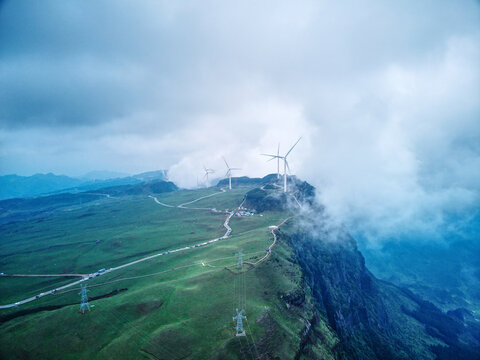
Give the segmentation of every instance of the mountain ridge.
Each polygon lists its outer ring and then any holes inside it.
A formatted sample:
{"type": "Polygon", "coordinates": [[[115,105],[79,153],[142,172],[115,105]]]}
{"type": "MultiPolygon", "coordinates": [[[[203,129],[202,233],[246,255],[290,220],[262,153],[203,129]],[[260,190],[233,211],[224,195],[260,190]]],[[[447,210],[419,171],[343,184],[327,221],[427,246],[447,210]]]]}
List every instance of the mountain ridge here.
{"type": "MultiPolygon", "coordinates": [[[[40,174],[35,174],[31,176],[22,176],[14,174],[0,176],[0,200],[38,196],[54,194],[60,192],[79,192],[93,190],[97,190],[106,187],[121,185],[130,185],[157,180],[167,180],[167,170],[157,170],[121,177],[113,177],[105,176],[101,178],[72,177],[64,175],[57,175],[52,173],[40,174]]],[[[105,173],[97,170],[93,175],[103,173],[105,173]]],[[[109,173],[112,175],[121,173],[109,173]]]]}

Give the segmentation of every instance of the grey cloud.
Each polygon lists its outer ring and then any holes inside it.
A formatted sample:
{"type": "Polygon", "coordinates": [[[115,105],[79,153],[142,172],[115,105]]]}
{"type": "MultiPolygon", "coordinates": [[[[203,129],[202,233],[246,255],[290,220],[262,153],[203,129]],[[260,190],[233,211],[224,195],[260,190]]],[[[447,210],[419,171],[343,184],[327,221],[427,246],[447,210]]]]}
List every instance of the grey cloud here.
{"type": "Polygon", "coordinates": [[[129,172],[169,167],[173,178],[182,186],[194,186],[202,163],[222,170],[222,154],[244,169],[246,174],[259,176],[276,168],[257,155],[275,148],[279,140],[283,150],[300,134],[305,137],[292,155],[291,165],[296,173],[318,187],[331,212],[373,239],[388,237],[400,229],[435,234],[450,208],[464,215],[479,205],[480,151],[479,107],[480,89],[480,5],[474,1],[343,2],[311,1],[234,2],[110,1],[11,1],[0,6],[0,123],[2,172],[28,173],[53,171],[80,174],[96,168],[129,172]]]}

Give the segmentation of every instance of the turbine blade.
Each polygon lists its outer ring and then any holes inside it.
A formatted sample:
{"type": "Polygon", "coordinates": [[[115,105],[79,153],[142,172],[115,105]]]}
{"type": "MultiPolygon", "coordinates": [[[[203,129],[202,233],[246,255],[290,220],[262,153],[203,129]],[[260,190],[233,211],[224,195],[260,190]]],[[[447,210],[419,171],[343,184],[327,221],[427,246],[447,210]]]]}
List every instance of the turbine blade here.
{"type": "Polygon", "coordinates": [[[286,154],[285,157],[289,156],[288,155],[298,143],[301,139],[303,137],[300,137],[297,141],[290,149],[286,154]]]}
{"type": "Polygon", "coordinates": [[[287,160],[285,159],[286,166],[289,173],[291,174],[291,171],[287,160]]]}
{"type": "Polygon", "coordinates": [[[278,143],[277,154],[278,157],[279,155],[280,143],[278,143]]]}
{"type": "Polygon", "coordinates": [[[272,158],[272,159],[275,158],[279,158],[281,159],[285,157],[281,156],[268,154],[261,154],[259,155],[268,156],[272,158]]]}
{"type": "Polygon", "coordinates": [[[223,159],[228,169],[230,169],[230,168],[225,158],[223,156],[223,159]]]}

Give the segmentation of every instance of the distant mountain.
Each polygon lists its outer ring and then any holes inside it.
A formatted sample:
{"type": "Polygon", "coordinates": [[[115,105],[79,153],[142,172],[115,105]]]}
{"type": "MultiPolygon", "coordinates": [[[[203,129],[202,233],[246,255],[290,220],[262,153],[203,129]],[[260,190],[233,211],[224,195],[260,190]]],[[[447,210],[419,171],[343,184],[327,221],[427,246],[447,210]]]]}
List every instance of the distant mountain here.
{"type": "Polygon", "coordinates": [[[134,175],[132,177],[139,180],[144,182],[156,180],[168,180],[167,174],[167,170],[156,170],[158,171],[154,171],[146,172],[134,175]]]}
{"type": "Polygon", "coordinates": [[[102,188],[123,185],[131,185],[154,181],[163,181],[167,179],[167,174],[166,170],[158,170],[129,176],[121,173],[105,171],[95,171],[88,173],[83,178],[75,178],[63,175],[56,175],[52,173],[29,176],[10,175],[0,176],[0,200],[6,199],[32,197],[36,196],[56,194],[63,192],[68,192],[72,193],[98,190],[102,188]]]}
{"type": "Polygon", "coordinates": [[[10,198],[34,196],[57,191],[62,189],[75,187],[83,183],[84,180],[74,178],[63,175],[56,175],[52,173],[46,174],[36,174],[32,176],[24,177],[26,176],[10,175],[0,176],[0,199],[6,199],[10,198]]]}
{"type": "Polygon", "coordinates": [[[117,178],[102,180],[88,181],[81,184],[81,185],[70,188],[62,189],[60,191],[56,191],[55,193],[64,192],[74,192],[72,193],[91,191],[96,191],[103,188],[108,187],[139,184],[143,182],[142,181],[133,177],[125,177],[121,178],[117,178]]]}

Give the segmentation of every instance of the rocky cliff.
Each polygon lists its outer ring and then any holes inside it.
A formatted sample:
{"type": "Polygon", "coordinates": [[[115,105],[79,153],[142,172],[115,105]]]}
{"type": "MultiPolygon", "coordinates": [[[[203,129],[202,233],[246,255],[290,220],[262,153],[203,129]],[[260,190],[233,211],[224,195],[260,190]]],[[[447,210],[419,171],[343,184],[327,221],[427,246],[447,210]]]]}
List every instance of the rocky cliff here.
{"type": "MultiPolygon", "coordinates": [[[[295,250],[296,258],[302,269],[309,291],[313,295],[317,316],[325,321],[341,340],[332,350],[336,359],[382,360],[387,359],[480,359],[480,326],[466,310],[444,313],[429,302],[422,299],[408,290],[375,278],[366,267],[362,254],[358,251],[356,243],[345,228],[332,222],[326,214],[323,206],[314,204],[312,186],[303,185],[297,188],[296,197],[301,200],[302,207],[295,210],[298,215],[293,226],[281,238],[295,250]]],[[[250,198],[250,202],[260,208],[265,204],[265,208],[270,208],[273,202],[280,202],[284,199],[282,207],[292,206],[283,197],[256,190],[250,198]]],[[[312,321],[313,330],[304,342],[318,342],[321,332],[315,332],[315,321],[312,321]]],[[[315,358],[312,354],[308,355],[304,354],[305,358],[315,358]]],[[[301,349],[309,348],[302,344],[301,349]]]]}

